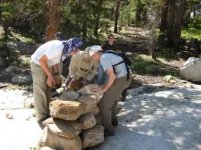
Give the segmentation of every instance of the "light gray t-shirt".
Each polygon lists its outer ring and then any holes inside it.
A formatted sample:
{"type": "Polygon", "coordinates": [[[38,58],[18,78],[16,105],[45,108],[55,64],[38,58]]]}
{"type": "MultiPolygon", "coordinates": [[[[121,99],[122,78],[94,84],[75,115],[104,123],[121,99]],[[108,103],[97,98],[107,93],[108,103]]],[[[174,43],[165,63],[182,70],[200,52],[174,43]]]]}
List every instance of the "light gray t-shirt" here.
{"type": "MultiPolygon", "coordinates": [[[[124,60],[119,56],[114,54],[108,53],[103,53],[100,60],[100,63],[103,68],[104,72],[105,71],[109,69],[114,67],[111,65],[114,65],[124,60]]],[[[121,63],[121,64],[115,66],[115,69],[117,78],[123,77],[127,76],[127,72],[126,68],[125,63],[121,63]]]]}

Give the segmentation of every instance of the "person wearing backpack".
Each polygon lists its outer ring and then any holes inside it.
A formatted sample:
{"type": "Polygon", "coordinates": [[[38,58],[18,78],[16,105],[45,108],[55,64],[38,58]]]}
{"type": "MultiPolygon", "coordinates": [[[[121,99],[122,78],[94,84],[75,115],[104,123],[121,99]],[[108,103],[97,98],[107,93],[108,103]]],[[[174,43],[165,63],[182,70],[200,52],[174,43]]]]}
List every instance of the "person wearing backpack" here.
{"type": "Polygon", "coordinates": [[[49,117],[49,104],[51,99],[50,94],[51,88],[57,86],[56,83],[56,78],[57,80],[59,75],[60,77],[59,65],[60,61],[64,60],[68,55],[73,55],[77,53],[80,49],[80,48],[83,44],[82,40],[80,38],[76,37],[65,41],[55,40],[49,41],[40,46],[34,53],[31,57],[31,63],[30,61],[33,80],[33,89],[34,103],[37,121],[40,127],[43,128],[42,122],[49,117]]]}
{"type": "Polygon", "coordinates": [[[102,93],[104,95],[103,96],[99,104],[100,112],[102,120],[103,125],[105,129],[104,133],[106,137],[107,136],[113,136],[115,133],[115,126],[118,125],[117,114],[117,105],[119,97],[124,90],[129,86],[132,80],[130,73],[130,68],[128,71],[127,69],[127,65],[124,61],[122,57],[113,53],[103,53],[101,46],[97,45],[95,45],[90,47],[89,54],[93,59],[100,63],[106,73],[108,77],[108,79],[101,89],[95,89],[98,93],[102,93]]]}

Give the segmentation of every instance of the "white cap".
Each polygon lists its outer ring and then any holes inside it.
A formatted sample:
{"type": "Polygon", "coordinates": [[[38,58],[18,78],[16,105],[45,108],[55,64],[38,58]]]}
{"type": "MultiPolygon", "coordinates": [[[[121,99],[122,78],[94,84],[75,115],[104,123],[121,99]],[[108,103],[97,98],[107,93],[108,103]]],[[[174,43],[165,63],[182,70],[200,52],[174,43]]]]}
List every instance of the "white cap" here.
{"type": "Polygon", "coordinates": [[[102,51],[102,49],[100,45],[93,45],[95,46],[91,46],[89,49],[89,55],[91,56],[100,51],[102,51]]]}

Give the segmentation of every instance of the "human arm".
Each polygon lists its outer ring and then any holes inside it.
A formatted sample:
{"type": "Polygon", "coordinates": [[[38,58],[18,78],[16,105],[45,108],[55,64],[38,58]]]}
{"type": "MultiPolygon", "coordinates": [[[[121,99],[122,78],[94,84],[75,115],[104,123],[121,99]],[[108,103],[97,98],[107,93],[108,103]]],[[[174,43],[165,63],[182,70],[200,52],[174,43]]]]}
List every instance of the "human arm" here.
{"type": "Polygon", "coordinates": [[[39,60],[40,65],[47,76],[47,84],[49,87],[53,87],[54,84],[55,86],[55,81],[52,73],[49,68],[47,63],[48,59],[46,55],[43,55],[39,60]]]}
{"type": "Polygon", "coordinates": [[[54,75],[59,75],[60,73],[59,68],[59,64],[55,64],[57,65],[53,65],[53,69],[54,75]]]}
{"type": "Polygon", "coordinates": [[[100,93],[104,93],[111,87],[114,82],[116,78],[116,76],[113,70],[113,68],[109,68],[111,69],[107,69],[106,72],[108,77],[108,81],[107,82],[103,87],[100,92],[100,93]]]}

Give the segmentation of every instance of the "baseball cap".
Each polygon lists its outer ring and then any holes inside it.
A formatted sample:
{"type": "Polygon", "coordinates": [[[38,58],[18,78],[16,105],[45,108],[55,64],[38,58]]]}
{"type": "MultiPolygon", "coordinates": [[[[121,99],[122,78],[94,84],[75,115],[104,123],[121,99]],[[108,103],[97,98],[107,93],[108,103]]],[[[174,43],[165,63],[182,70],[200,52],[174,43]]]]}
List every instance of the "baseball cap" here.
{"type": "Polygon", "coordinates": [[[89,49],[89,55],[91,56],[100,51],[102,51],[102,49],[100,45],[93,45],[95,46],[91,46],[89,49]]]}

